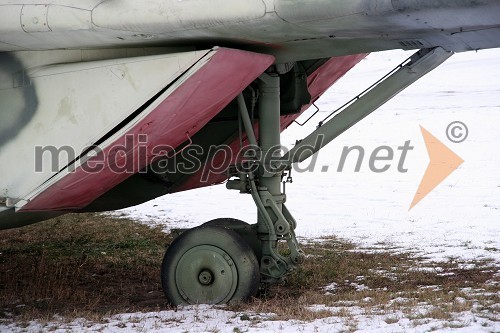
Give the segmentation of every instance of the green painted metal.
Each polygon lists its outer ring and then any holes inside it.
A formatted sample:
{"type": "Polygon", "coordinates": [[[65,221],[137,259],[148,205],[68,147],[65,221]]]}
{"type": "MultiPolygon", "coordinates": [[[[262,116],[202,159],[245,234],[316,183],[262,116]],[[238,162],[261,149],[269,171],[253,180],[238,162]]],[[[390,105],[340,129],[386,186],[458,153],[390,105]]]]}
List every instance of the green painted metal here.
{"type": "MultiPolygon", "coordinates": [[[[284,200],[280,196],[282,195],[281,190],[281,173],[270,172],[273,167],[272,163],[272,158],[279,158],[281,146],[280,133],[280,80],[279,76],[273,76],[265,74],[260,77],[259,87],[260,97],[258,102],[259,118],[259,145],[261,152],[259,183],[261,189],[269,192],[272,196],[276,196],[276,201],[284,200]]],[[[259,213],[258,222],[259,226],[264,224],[261,220],[266,217],[259,213]]],[[[276,219],[271,209],[265,209],[274,221],[276,219]]],[[[265,229],[259,228],[259,232],[265,229]]],[[[283,204],[279,201],[278,205],[283,204]]]]}
{"type": "MultiPolygon", "coordinates": [[[[289,169],[293,163],[300,162],[311,156],[342,133],[367,116],[407,87],[437,67],[453,54],[441,48],[420,50],[393,72],[364,93],[353,103],[331,120],[321,126],[293,148],[286,156],[281,157],[280,127],[280,78],[271,74],[265,74],[260,77],[258,109],[259,113],[259,146],[261,157],[254,161],[259,167],[257,172],[251,171],[239,174],[240,178],[229,183],[228,189],[237,189],[244,193],[250,193],[258,209],[257,234],[261,242],[262,253],[260,271],[263,283],[279,281],[304,261],[305,256],[298,243],[295,234],[296,221],[285,205],[286,195],[282,193],[281,184],[285,170],[289,169]],[[291,254],[286,257],[278,254],[278,241],[286,241],[291,254]],[[318,138],[323,140],[318,145],[318,138]]],[[[245,130],[250,138],[254,138],[253,129],[250,122],[242,94],[238,99],[240,113],[245,130]]]]}
{"type": "MultiPolygon", "coordinates": [[[[259,78],[259,98],[258,102],[259,120],[259,137],[257,158],[252,162],[259,168],[238,173],[238,179],[227,182],[227,189],[238,190],[242,193],[250,193],[257,207],[257,223],[255,227],[259,243],[260,272],[264,283],[273,283],[278,281],[295,269],[296,265],[300,264],[305,256],[299,246],[295,236],[294,230],[296,223],[289,211],[285,206],[286,196],[282,191],[281,184],[283,177],[283,171],[275,168],[274,162],[281,159],[280,124],[281,107],[280,92],[281,83],[279,75],[265,74],[259,78]],[[278,241],[286,241],[291,254],[287,257],[278,254],[278,241]]],[[[238,99],[239,110],[243,125],[251,143],[255,136],[243,95],[240,95],[238,99]]]]}
{"type": "Polygon", "coordinates": [[[249,141],[251,145],[256,146],[257,146],[257,142],[254,131],[253,130],[252,122],[249,115],[245,100],[242,93],[238,95],[237,99],[239,110],[240,115],[249,141]]]}
{"type": "Polygon", "coordinates": [[[190,303],[199,304],[215,303],[216,304],[229,302],[234,294],[238,281],[238,272],[233,261],[228,253],[217,247],[210,245],[198,245],[184,253],[178,262],[176,270],[176,278],[178,290],[182,297],[190,303]]]}
{"type": "MultiPolygon", "coordinates": [[[[228,189],[238,189],[242,192],[250,193],[258,209],[258,215],[256,228],[261,244],[260,270],[263,282],[275,282],[280,280],[294,269],[296,264],[300,263],[304,256],[298,245],[291,225],[297,225],[284,205],[286,197],[282,192],[281,185],[283,172],[275,169],[272,162],[281,158],[280,123],[280,79],[278,75],[270,74],[265,74],[260,77],[258,89],[259,93],[258,109],[259,113],[259,140],[260,158],[255,161],[259,167],[257,172],[250,171],[239,175],[240,179],[228,184],[228,189]],[[278,241],[287,241],[292,255],[287,258],[278,253],[278,241]]],[[[240,111],[245,129],[250,138],[254,137],[251,122],[244,120],[249,117],[241,95],[239,99],[240,111]]]]}
{"type": "Polygon", "coordinates": [[[166,252],[162,265],[161,276],[163,289],[170,303],[174,305],[203,304],[214,304],[237,303],[245,301],[257,292],[260,280],[259,267],[257,259],[250,245],[240,236],[235,232],[225,227],[213,225],[205,225],[185,232],[175,239],[166,252]]]}
{"type": "Polygon", "coordinates": [[[282,169],[286,169],[294,163],[301,162],[310,157],[341,134],[369,115],[395,96],[428,73],[436,68],[454,54],[439,47],[438,48],[421,50],[414,54],[407,63],[403,63],[399,69],[376,85],[370,90],[365,93],[336,116],[324,124],[304,139],[287,153],[283,158],[282,169]],[[305,146],[309,148],[304,150],[305,146]]]}

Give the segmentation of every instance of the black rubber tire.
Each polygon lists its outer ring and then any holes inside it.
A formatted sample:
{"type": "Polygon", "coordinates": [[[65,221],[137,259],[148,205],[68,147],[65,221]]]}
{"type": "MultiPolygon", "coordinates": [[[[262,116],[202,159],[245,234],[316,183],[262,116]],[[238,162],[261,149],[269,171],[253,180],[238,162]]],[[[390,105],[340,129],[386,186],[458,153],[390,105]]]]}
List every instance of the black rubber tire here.
{"type": "Polygon", "coordinates": [[[244,239],[232,230],[220,226],[204,225],[185,232],[175,239],[166,251],[161,268],[161,279],[164,292],[169,302],[173,305],[216,304],[222,304],[227,303],[232,304],[244,302],[257,293],[260,282],[260,274],[258,261],[252,249],[244,239]],[[209,274],[209,284],[202,283],[202,274],[209,274]]]}
{"type": "Polygon", "coordinates": [[[203,224],[203,226],[210,226],[208,225],[217,226],[228,227],[232,226],[241,227],[246,227],[251,225],[241,220],[236,219],[232,218],[218,218],[209,221],[203,224]]]}
{"type": "Polygon", "coordinates": [[[231,229],[240,235],[250,246],[253,250],[259,262],[262,257],[262,247],[261,242],[257,235],[256,231],[251,227],[251,225],[241,220],[236,219],[232,218],[216,218],[218,219],[211,220],[203,224],[203,226],[219,226],[231,229]],[[231,227],[236,227],[234,229],[231,227]]]}

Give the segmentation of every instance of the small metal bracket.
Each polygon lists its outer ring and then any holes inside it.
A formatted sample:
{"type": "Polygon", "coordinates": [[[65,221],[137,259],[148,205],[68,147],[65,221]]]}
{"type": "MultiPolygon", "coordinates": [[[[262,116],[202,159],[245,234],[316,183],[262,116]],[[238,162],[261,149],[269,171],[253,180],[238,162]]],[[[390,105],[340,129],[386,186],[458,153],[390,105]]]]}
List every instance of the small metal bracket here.
{"type": "Polygon", "coordinates": [[[312,118],[316,116],[316,114],[320,112],[320,110],[314,102],[312,105],[313,106],[317,109],[316,110],[307,120],[302,123],[300,123],[296,120],[294,120],[295,123],[302,127],[303,126],[307,124],[312,118]]]}

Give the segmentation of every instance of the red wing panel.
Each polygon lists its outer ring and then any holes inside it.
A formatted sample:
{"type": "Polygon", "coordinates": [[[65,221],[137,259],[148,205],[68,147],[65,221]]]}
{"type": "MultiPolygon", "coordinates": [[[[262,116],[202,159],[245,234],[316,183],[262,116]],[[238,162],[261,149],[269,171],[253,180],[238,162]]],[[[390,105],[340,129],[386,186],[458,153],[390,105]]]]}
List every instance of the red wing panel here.
{"type": "Polygon", "coordinates": [[[273,56],[222,48],[217,50],[216,54],[196,72],[187,79],[144,118],[130,129],[127,133],[105,148],[98,154],[36,196],[18,211],[26,211],[75,210],[85,207],[94,200],[149,164],[154,158],[153,150],[160,146],[177,147],[204,126],[239,94],[246,87],[267,69],[275,61],[273,56]]]}
{"type": "MultiPolygon", "coordinates": [[[[322,96],[325,91],[329,88],[363,59],[368,55],[366,54],[345,56],[332,58],[319,68],[312,74],[308,78],[308,86],[311,97],[311,104],[304,106],[299,114],[281,116],[281,129],[282,131],[292,124],[294,121],[318,99],[322,96]]],[[[194,174],[183,183],[176,188],[173,192],[179,192],[192,189],[221,183],[227,180],[227,172],[217,172],[223,168],[220,167],[229,164],[223,159],[226,158],[225,154],[215,155],[210,165],[215,167],[211,169],[207,167],[194,174]]],[[[232,142],[228,143],[233,153],[234,158],[230,164],[234,165],[240,145],[239,139],[235,138],[232,142]]],[[[258,125],[254,129],[258,136],[258,125]]],[[[249,144],[245,140],[244,145],[249,144]]]]}

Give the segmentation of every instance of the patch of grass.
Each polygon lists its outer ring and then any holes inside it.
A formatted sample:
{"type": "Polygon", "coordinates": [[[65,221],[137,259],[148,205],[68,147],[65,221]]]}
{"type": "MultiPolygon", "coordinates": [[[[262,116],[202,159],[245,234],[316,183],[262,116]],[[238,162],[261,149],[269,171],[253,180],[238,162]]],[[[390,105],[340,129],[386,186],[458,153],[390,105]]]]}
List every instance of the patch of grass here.
{"type": "MultiPolygon", "coordinates": [[[[93,214],[69,215],[21,229],[0,231],[0,319],[51,321],[56,313],[67,320],[82,317],[95,322],[102,322],[113,313],[140,312],[170,309],[165,300],[160,283],[160,267],[166,244],[171,242],[173,236],[126,219],[93,214]]],[[[287,284],[268,287],[249,303],[224,308],[237,311],[241,320],[257,323],[266,320],[302,320],[307,321],[334,316],[349,324],[347,330],[355,331],[357,314],[384,315],[388,324],[407,317],[416,326],[426,323],[431,319],[451,322],[457,313],[472,311],[479,317],[498,319],[500,298],[498,291],[500,277],[496,263],[488,261],[462,262],[455,259],[442,263],[432,263],[387,245],[385,252],[380,243],[375,252],[357,249],[355,245],[334,237],[324,237],[315,242],[304,242],[303,248],[309,259],[287,279],[287,284]],[[272,317],[260,317],[257,313],[274,313],[272,317]]],[[[466,325],[454,321],[451,325],[466,325]]],[[[196,314],[197,320],[203,321],[200,315],[196,314]]],[[[135,325],[135,318],[127,322],[135,325]]]]}
{"type": "Polygon", "coordinates": [[[170,242],[170,237],[159,230],[140,225],[129,220],[110,217],[94,214],[72,214],[24,228],[0,231],[0,318],[12,316],[29,319],[45,317],[48,321],[55,313],[70,318],[82,316],[91,319],[97,319],[110,314],[136,310],[152,310],[166,307],[159,279],[159,269],[166,243],[170,242]]]}
{"type": "Polygon", "coordinates": [[[292,319],[311,320],[333,316],[353,318],[349,308],[355,306],[362,309],[367,315],[388,314],[387,320],[391,321],[400,317],[389,314],[401,312],[410,319],[421,320],[427,318],[449,320],[452,314],[479,308],[490,313],[498,313],[493,304],[500,302],[500,297],[494,290],[499,279],[495,274],[494,263],[490,261],[479,260],[470,266],[456,260],[442,263],[430,263],[424,259],[400,252],[382,251],[369,252],[357,250],[354,245],[329,236],[316,243],[308,243],[302,247],[309,258],[294,274],[289,277],[285,285],[272,286],[251,303],[234,309],[239,311],[270,312],[277,314],[273,319],[286,320],[292,319]],[[315,304],[327,305],[326,309],[319,311],[312,311],[307,307],[315,304]],[[416,308],[424,304],[429,308],[421,313],[414,313],[416,308]],[[484,289],[479,295],[470,293],[468,290],[484,289]],[[327,292],[325,287],[333,283],[335,287],[327,292]],[[328,307],[336,310],[330,311],[328,307]]]}

